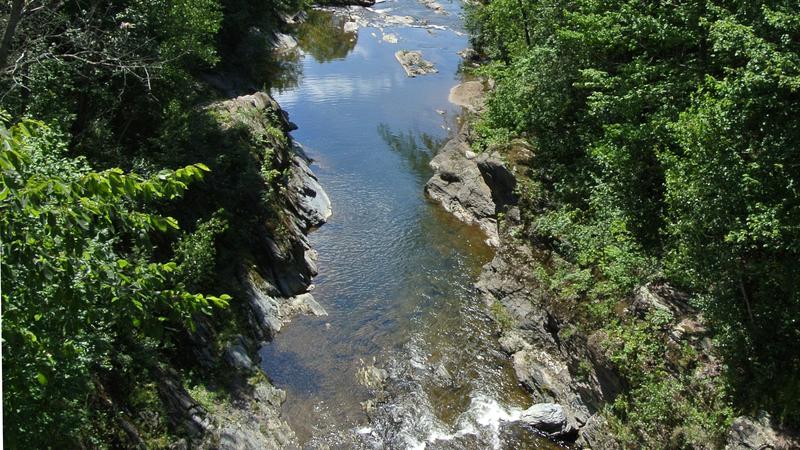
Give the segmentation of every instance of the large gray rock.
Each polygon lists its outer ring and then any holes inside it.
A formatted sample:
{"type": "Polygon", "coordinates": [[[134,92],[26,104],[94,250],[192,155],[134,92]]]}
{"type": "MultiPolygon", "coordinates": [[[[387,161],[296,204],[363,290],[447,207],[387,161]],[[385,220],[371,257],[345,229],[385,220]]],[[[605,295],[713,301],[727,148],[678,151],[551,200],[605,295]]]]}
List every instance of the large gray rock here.
{"type": "Polygon", "coordinates": [[[558,437],[566,435],[575,431],[575,428],[570,425],[567,417],[562,406],[552,403],[540,403],[532,406],[522,413],[519,420],[523,423],[536,429],[552,437],[558,437]]]}
{"type": "Polygon", "coordinates": [[[185,429],[191,437],[199,437],[212,430],[213,426],[207,411],[196,401],[191,397],[179,380],[178,374],[174,370],[158,371],[158,382],[157,387],[159,395],[167,409],[169,418],[175,427],[185,429]]]}
{"type": "Polygon", "coordinates": [[[534,398],[541,401],[557,402],[566,406],[570,421],[579,425],[585,424],[591,413],[576,390],[576,383],[565,363],[548,352],[538,349],[529,348],[516,353],[512,356],[514,369],[519,380],[534,393],[534,398]]]}
{"type": "Polygon", "coordinates": [[[467,158],[466,154],[470,151],[470,146],[460,139],[452,139],[444,147],[432,160],[430,164],[434,171],[434,176],[426,183],[425,192],[430,198],[440,203],[449,212],[465,223],[478,225],[488,237],[488,242],[495,246],[499,244],[499,238],[495,213],[495,205],[492,198],[492,191],[486,183],[476,162],[467,158]]]}
{"type": "Polygon", "coordinates": [[[272,340],[282,328],[284,324],[290,321],[294,316],[302,314],[309,314],[317,316],[327,316],[327,311],[316,301],[311,293],[306,292],[289,297],[283,297],[277,292],[277,288],[267,281],[257,272],[257,271],[252,270],[245,270],[246,274],[244,282],[248,292],[248,301],[250,308],[250,321],[258,338],[264,340],[272,340]]]}
{"type": "Polygon", "coordinates": [[[292,161],[292,174],[289,181],[289,198],[303,224],[303,228],[307,229],[320,226],[325,223],[332,214],[332,207],[330,199],[309,167],[310,160],[299,146],[295,146],[292,161]]]}
{"type": "Polygon", "coordinates": [[[259,338],[265,340],[271,340],[280,330],[282,326],[282,322],[280,316],[280,303],[277,297],[274,295],[275,289],[271,284],[264,280],[258,272],[254,270],[247,270],[247,274],[244,282],[248,292],[248,303],[250,307],[250,317],[251,321],[254,325],[254,331],[259,338]]]}
{"type": "Polygon", "coordinates": [[[585,425],[580,430],[580,435],[575,443],[581,448],[609,450],[619,450],[621,447],[614,439],[610,431],[609,426],[605,418],[599,414],[594,414],[589,419],[585,425]]]}
{"type": "Polygon", "coordinates": [[[218,430],[212,438],[218,443],[208,447],[224,450],[250,450],[299,448],[296,443],[294,433],[289,426],[280,416],[281,405],[285,400],[285,393],[265,381],[261,381],[250,390],[240,393],[240,398],[218,412],[213,416],[219,425],[218,430]]]}

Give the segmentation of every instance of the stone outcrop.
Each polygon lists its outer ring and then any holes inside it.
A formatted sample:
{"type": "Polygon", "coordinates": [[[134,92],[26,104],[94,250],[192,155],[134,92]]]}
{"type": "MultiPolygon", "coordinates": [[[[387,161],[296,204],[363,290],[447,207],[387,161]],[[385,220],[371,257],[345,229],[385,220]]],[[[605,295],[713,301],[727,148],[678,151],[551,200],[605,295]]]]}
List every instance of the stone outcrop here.
{"type": "Polygon", "coordinates": [[[401,65],[409,77],[415,77],[419,75],[422,75],[439,72],[431,62],[423,59],[421,51],[414,51],[402,50],[395,53],[395,57],[401,65]]]}
{"type": "Polygon", "coordinates": [[[762,412],[757,417],[753,418],[743,416],[735,419],[732,424],[728,434],[726,450],[759,450],[763,449],[782,450],[796,449],[800,447],[800,438],[792,435],[776,427],[768,414],[762,412]]]}
{"type": "MultiPolygon", "coordinates": [[[[579,448],[619,449],[601,409],[628,387],[607,356],[608,337],[600,330],[588,335],[582,334],[548,301],[533,272],[534,262],[541,257],[529,243],[520,242],[513,237],[522,224],[515,194],[517,169],[531,156],[531,149],[524,143],[512,142],[502,153],[491,151],[476,155],[470,148],[467,124],[459,134],[447,143],[431,162],[434,174],[425,187],[429,196],[462,221],[479,225],[497,250],[494,259],[484,267],[476,286],[488,306],[502,311],[503,332],[499,339],[500,346],[510,357],[518,379],[529,391],[536,404],[520,420],[554,438],[573,440],[579,448]],[[503,226],[499,229],[497,218],[501,212],[504,216],[503,226]]],[[[661,311],[669,320],[664,329],[667,344],[678,347],[689,345],[700,355],[701,370],[709,376],[717,376],[719,364],[713,356],[711,340],[702,317],[690,306],[686,295],[663,282],[651,282],[637,288],[621,314],[640,319],[661,311]]],[[[800,448],[797,438],[779,430],[763,413],[758,418],[738,417],[729,431],[727,449],[736,450],[773,448],[777,449],[800,448]]]]}
{"type": "Polygon", "coordinates": [[[454,139],[447,143],[444,147],[432,160],[430,164],[434,171],[434,176],[426,183],[425,192],[430,198],[440,203],[449,212],[464,222],[477,225],[484,231],[491,245],[497,246],[499,242],[495,205],[492,200],[492,191],[485,182],[470,147],[464,140],[454,139]]]}
{"type": "Polygon", "coordinates": [[[466,125],[455,137],[448,141],[429,163],[435,173],[426,184],[425,191],[429,198],[439,203],[449,212],[465,223],[477,225],[486,234],[488,243],[496,248],[501,243],[497,223],[498,214],[503,213],[516,202],[516,178],[503,161],[499,153],[492,151],[477,154],[472,151],[468,142],[469,130],[466,125]]]}
{"type": "Polygon", "coordinates": [[[204,407],[183,387],[177,374],[167,371],[159,375],[159,393],[177,430],[186,430],[185,438],[175,444],[174,448],[264,449],[297,448],[294,433],[281,417],[281,405],[285,399],[285,393],[271,385],[261,371],[257,350],[262,342],[272,339],[291,318],[298,314],[326,315],[326,311],[310,293],[312,278],[317,274],[316,253],[310,246],[306,234],[326,221],[332,213],[330,200],[309,167],[312,161],[287,133],[294,128],[287,115],[267,93],[258,92],[225,101],[211,106],[218,113],[224,130],[246,130],[248,136],[236,142],[249,148],[254,166],[269,168],[287,176],[279,180],[282,195],[264,200],[272,223],[263,223],[247,235],[253,244],[240,251],[241,265],[237,276],[243,302],[239,312],[242,318],[236,320],[237,334],[218,347],[215,325],[209,318],[197,317],[195,330],[189,338],[198,361],[207,371],[224,364],[225,381],[212,389],[223,390],[225,395],[212,397],[213,407],[204,407]]]}

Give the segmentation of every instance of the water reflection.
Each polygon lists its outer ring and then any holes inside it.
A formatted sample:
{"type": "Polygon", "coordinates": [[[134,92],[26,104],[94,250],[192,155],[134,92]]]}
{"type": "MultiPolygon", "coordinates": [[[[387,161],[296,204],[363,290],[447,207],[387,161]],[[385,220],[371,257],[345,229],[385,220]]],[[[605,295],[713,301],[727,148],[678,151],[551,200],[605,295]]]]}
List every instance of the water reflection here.
{"type": "Polygon", "coordinates": [[[311,10],[305,22],[298,30],[298,43],[300,48],[311,56],[318,62],[322,63],[345,58],[356,46],[358,34],[354,32],[345,32],[344,26],[347,21],[345,17],[329,11],[311,10]]]}
{"type": "Polygon", "coordinates": [[[457,126],[460,109],[448,103],[448,90],[458,81],[459,51],[467,45],[466,36],[460,33],[459,2],[443,3],[451,14],[437,15],[416,0],[393,0],[365,8],[313,11],[298,33],[302,65],[300,83],[290,89],[273,89],[273,94],[300,127],[293,135],[316,161],[313,168],[332,199],[334,212],[329,223],[309,236],[313,247],[319,252],[319,274],[313,294],[329,313],[327,317],[298,317],[261,351],[262,366],[274,384],[288,393],[283,413],[305,448],[404,448],[415,442],[431,444],[429,448],[489,448],[499,438],[500,431],[486,430],[477,435],[460,433],[485,416],[483,399],[499,408],[524,408],[528,399],[515,378],[507,357],[489,352],[495,345],[495,324],[485,316],[485,307],[472,284],[491,254],[479,229],[464,225],[425,198],[422,187],[430,174],[429,160],[457,126]],[[368,420],[362,403],[372,400],[371,392],[358,381],[357,372],[366,365],[386,366],[395,376],[388,382],[389,395],[368,420]],[[408,78],[393,55],[400,48],[419,49],[439,68],[438,74],[408,78]],[[344,33],[344,24],[354,20],[360,27],[357,33],[344,33]],[[383,38],[387,33],[396,36],[396,44],[383,38]]]}
{"type": "Polygon", "coordinates": [[[394,151],[401,156],[411,171],[420,177],[426,179],[430,177],[432,173],[429,163],[436,151],[444,145],[446,138],[439,136],[435,136],[425,132],[416,132],[412,130],[405,132],[392,132],[390,126],[385,123],[380,123],[377,128],[378,133],[387,145],[394,151]]]}

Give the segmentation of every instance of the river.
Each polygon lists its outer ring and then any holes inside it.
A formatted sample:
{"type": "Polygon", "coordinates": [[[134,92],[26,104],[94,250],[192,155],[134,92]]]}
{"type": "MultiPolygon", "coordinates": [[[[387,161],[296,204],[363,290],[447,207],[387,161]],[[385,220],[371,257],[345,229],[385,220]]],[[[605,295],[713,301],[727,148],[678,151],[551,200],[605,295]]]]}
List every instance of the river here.
{"type": "Polygon", "coordinates": [[[461,110],[447,101],[449,89],[460,81],[458,52],[468,46],[459,3],[442,1],[443,11],[437,12],[414,0],[393,0],[369,7],[312,12],[298,30],[299,52],[284,56],[292,74],[271,92],[299,127],[292,135],[315,161],[312,167],[332,199],[334,213],[329,222],[309,237],[318,254],[320,272],[312,294],[330,313],[325,317],[298,317],[260,351],[263,368],[274,384],[288,393],[283,413],[305,448],[550,448],[551,444],[530,432],[505,425],[531,402],[516,380],[508,358],[495,350],[497,332],[473,286],[482,266],[493,256],[480,231],[460,223],[424,197],[423,186],[432,173],[427,162],[458,125],[461,110]],[[409,78],[393,55],[397,50],[418,50],[438,68],[438,73],[409,78]],[[359,382],[359,371],[373,365],[388,371],[387,389],[367,416],[363,407],[375,394],[359,382]]]}

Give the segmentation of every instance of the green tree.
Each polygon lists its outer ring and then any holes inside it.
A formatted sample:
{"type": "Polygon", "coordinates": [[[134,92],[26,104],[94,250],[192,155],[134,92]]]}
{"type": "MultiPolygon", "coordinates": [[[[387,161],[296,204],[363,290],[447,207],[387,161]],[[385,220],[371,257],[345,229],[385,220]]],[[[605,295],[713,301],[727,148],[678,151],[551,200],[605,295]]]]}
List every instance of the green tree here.
{"type": "Polygon", "coordinates": [[[94,400],[96,376],[110,370],[121,343],[143,339],[162,340],[169,326],[191,326],[191,315],[226,306],[229,296],[206,296],[188,292],[175,279],[176,261],[155,261],[152,251],[151,235],[179,229],[176,219],[147,212],[142,205],[155,201],[176,199],[190,183],[200,179],[206,168],[200,164],[171,171],[163,171],[148,179],[114,169],[94,173],[83,159],[64,158],[64,139],[41,123],[25,120],[8,128],[6,117],[0,127],[0,169],[3,173],[0,188],[0,236],[2,240],[2,297],[4,413],[4,443],[11,448],[31,448],[95,446],[91,439],[92,418],[98,414],[94,400]]]}

